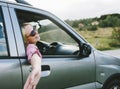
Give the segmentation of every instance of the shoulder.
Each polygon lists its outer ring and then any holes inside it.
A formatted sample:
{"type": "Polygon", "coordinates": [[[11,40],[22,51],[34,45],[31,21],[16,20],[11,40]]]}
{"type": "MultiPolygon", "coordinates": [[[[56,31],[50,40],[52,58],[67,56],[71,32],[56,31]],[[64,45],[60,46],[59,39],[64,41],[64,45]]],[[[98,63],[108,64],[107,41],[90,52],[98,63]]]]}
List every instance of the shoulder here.
{"type": "Polygon", "coordinates": [[[37,50],[37,46],[33,44],[28,44],[26,50],[28,52],[35,52],[37,50]]]}
{"type": "Polygon", "coordinates": [[[34,44],[29,44],[28,43],[27,48],[32,48],[30,47],[36,48],[36,45],[34,44]]]}
{"type": "Polygon", "coordinates": [[[34,44],[28,44],[27,46],[27,50],[32,49],[37,49],[37,46],[34,44]]]}
{"type": "Polygon", "coordinates": [[[33,55],[36,54],[40,57],[42,58],[41,54],[38,49],[36,45],[32,44],[28,44],[30,45],[27,45],[27,51],[26,49],[28,58],[29,61],[33,55]]]}

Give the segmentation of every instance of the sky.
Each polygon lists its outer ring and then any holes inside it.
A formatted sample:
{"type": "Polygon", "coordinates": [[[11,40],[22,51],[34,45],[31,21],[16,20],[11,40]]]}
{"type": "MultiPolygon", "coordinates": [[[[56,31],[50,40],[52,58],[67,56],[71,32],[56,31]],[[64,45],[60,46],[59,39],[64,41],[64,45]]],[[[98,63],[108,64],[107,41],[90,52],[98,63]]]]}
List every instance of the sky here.
{"type": "MultiPolygon", "coordinates": [[[[49,11],[56,15],[60,18],[64,20],[68,19],[71,20],[83,19],[96,17],[100,17],[100,16],[105,14],[120,13],[120,0],[27,0],[28,2],[34,6],[39,8],[42,9],[49,11]]],[[[12,1],[14,0],[9,0],[12,1]]]]}

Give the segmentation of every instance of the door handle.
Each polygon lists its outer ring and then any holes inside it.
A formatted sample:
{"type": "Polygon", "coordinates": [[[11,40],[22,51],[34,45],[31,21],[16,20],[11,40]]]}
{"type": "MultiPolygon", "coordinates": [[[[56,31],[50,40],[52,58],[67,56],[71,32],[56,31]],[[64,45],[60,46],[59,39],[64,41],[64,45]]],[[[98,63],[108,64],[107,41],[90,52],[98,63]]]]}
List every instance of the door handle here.
{"type": "Polygon", "coordinates": [[[50,70],[50,66],[48,65],[42,65],[42,68],[41,77],[46,77],[50,75],[51,71],[50,70]]]}
{"type": "Polygon", "coordinates": [[[48,65],[42,65],[42,71],[50,71],[50,66],[48,65]]]}
{"type": "MultiPolygon", "coordinates": [[[[42,65],[41,68],[41,77],[45,77],[50,75],[50,66],[48,65],[42,65]]],[[[32,71],[32,67],[30,67],[29,71],[31,72],[32,71]]]]}

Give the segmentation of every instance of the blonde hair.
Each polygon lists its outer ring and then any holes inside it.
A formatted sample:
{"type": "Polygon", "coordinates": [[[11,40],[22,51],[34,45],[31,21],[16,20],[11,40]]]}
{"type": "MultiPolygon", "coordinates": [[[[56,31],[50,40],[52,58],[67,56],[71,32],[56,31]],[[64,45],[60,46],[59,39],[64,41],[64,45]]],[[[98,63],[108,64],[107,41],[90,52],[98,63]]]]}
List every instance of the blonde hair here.
{"type": "Polygon", "coordinates": [[[27,40],[25,31],[25,27],[28,25],[29,25],[33,26],[29,23],[23,23],[22,26],[22,31],[23,37],[25,44],[27,44],[27,40]]]}

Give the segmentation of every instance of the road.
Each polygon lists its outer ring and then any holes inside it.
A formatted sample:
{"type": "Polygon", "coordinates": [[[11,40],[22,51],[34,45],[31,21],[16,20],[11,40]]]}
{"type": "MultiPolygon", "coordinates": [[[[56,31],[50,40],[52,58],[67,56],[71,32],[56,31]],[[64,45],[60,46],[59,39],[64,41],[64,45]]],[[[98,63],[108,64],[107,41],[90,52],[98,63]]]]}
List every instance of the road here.
{"type": "Polygon", "coordinates": [[[120,58],[120,49],[116,49],[118,50],[112,50],[102,51],[105,53],[115,56],[120,58]]]}

